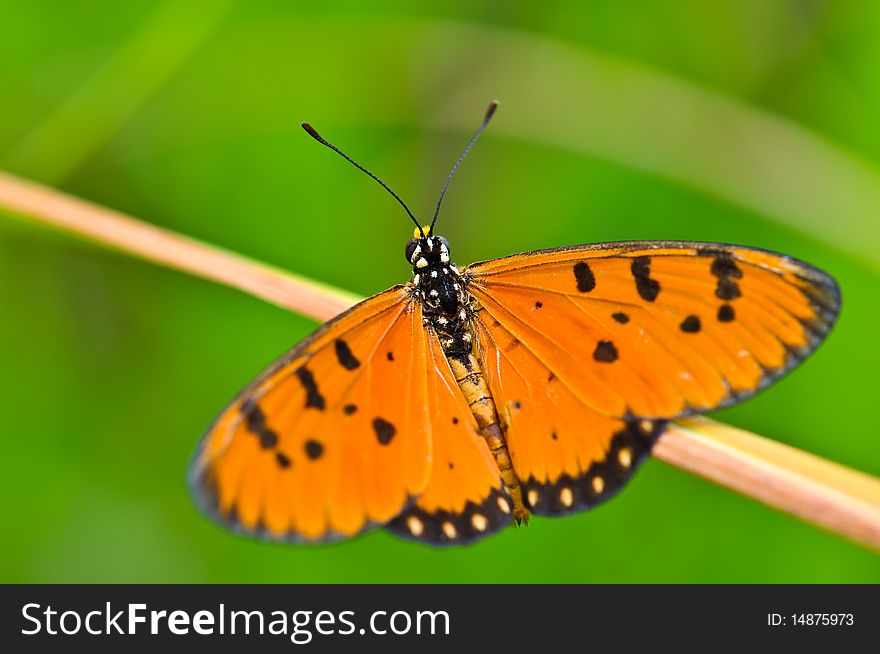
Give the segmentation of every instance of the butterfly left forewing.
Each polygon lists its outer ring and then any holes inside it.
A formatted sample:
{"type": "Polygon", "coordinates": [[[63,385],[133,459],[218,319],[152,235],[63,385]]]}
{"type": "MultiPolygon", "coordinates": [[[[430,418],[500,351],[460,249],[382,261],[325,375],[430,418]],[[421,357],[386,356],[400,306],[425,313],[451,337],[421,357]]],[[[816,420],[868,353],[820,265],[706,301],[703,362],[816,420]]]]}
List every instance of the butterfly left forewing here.
{"type": "Polygon", "coordinates": [[[489,383],[504,421],[514,467],[535,512],[552,514],[591,505],[609,490],[620,486],[647,452],[667,419],[716,408],[750,395],[791,369],[815,348],[833,324],[840,303],[836,284],[826,274],[782,255],[741,247],[679,242],[632,242],[583,246],[518,255],[470,266],[464,273],[477,306],[477,332],[489,383]]]}
{"type": "Polygon", "coordinates": [[[397,287],[363,302],[331,322],[279,360],[245,390],[221,413],[204,437],[191,468],[192,488],[198,502],[208,513],[233,529],[270,539],[320,541],[352,536],[373,524],[384,523],[399,513],[427,482],[431,453],[431,424],[427,408],[427,365],[421,309],[405,287],[397,287]]]}

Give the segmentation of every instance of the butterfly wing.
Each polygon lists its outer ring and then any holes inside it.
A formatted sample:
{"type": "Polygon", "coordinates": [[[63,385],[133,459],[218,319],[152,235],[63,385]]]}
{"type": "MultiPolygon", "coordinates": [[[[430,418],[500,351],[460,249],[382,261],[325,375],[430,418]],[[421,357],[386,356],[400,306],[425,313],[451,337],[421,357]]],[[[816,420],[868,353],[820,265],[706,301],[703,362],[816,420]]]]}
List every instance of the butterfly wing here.
{"type": "Polygon", "coordinates": [[[824,273],[784,255],[736,246],[687,242],[621,242],[533,252],[476,264],[463,271],[479,307],[476,330],[489,384],[505,426],[514,469],[523,483],[527,502],[536,513],[555,514],[586,508],[607,498],[628,479],[664,428],[665,420],[728,405],[754,393],[796,366],[823,340],[837,316],[841,299],[836,283],[824,273]]]}
{"type": "Polygon", "coordinates": [[[483,437],[479,435],[476,420],[457,384],[435,334],[429,332],[428,404],[434,431],[432,468],[428,484],[416,501],[388,525],[389,530],[401,536],[436,545],[464,544],[486,536],[509,524],[511,519],[511,506],[502,487],[499,469],[483,437]]]}
{"type": "Polygon", "coordinates": [[[402,285],[366,300],[322,327],[276,362],[230,403],[206,432],[191,467],[191,488],[200,507],[227,527],[271,540],[320,541],[352,536],[372,525],[389,521],[426,487],[431,463],[431,417],[429,412],[426,340],[421,308],[402,285]]]}

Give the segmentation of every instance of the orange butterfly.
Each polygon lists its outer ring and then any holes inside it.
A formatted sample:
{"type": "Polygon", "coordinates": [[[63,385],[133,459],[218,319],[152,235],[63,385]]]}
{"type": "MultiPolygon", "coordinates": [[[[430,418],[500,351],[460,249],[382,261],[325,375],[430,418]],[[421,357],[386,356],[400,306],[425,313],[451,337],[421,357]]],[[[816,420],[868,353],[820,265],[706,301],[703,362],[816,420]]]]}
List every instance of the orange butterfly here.
{"type": "Polygon", "coordinates": [[[614,495],[629,479],[671,419],[712,410],[747,398],[796,366],[824,339],[839,313],[840,291],[831,276],[788,256],[743,246],[675,241],[638,241],[583,245],[525,253],[458,268],[451,262],[448,241],[432,231],[452,176],[498,106],[494,102],[447,178],[430,227],[422,228],[404,203],[389,187],[303,123],[309,133],[375,179],[399,201],[418,228],[405,248],[413,279],[363,301],[329,322],[278,360],[234,399],[207,430],[193,462],[189,479],[197,502],[207,513],[232,530],[271,540],[318,542],[350,537],[379,524],[399,535],[437,545],[468,543],[512,523],[527,523],[530,513],[554,516],[591,508],[614,495]]]}

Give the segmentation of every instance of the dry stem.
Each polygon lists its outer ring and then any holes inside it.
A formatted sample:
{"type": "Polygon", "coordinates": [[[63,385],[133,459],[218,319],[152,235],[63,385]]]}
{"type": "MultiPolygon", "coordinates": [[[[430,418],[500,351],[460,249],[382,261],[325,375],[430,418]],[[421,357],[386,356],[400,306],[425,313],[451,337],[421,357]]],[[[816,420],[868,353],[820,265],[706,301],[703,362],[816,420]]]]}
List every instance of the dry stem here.
{"type": "MultiPolygon", "coordinates": [[[[880,549],[880,480],[757,435],[703,418],[696,418],[673,424],[655,446],[655,457],[875,549],[880,549]]],[[[217,248],[43,186],[0,172],[0,210],[83,237],[123,252],[245,291],[253,296],[320,321],[328,320],[360,299],[347,292],[288,273],[234,253],[217,248]]]]}

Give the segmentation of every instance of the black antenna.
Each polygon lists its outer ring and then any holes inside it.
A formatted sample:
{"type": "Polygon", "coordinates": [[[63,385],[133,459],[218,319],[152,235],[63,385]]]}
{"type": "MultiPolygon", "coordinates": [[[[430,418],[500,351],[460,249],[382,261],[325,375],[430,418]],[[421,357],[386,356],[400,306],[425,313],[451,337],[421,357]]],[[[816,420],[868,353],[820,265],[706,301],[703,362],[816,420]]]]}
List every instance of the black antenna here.
{"type": "Polygon", "coordinates": [[[483,119],[480,125],[455,163],[447,178],[440,195],[429,231],[429,233],[433,233],[433,228],[438,217],[441,204],[454,174],[459,166],[489,122],[498,106],[498,101],[492,101],[489,105],[486,111],[483,119]]]}
{"type": "Polygon", "coordinates": [[[303,122],[302,127],[307,133],[320,143],[331,149],[337,153],[350,163],[376,181],[384,188],[401,204],[418,229],[421,236],[425,237],[424,231],[418,221],[404,202],[391,188],[375,175],[355,161],[337,147],[326,140],[307,122],[303,122]]]}

